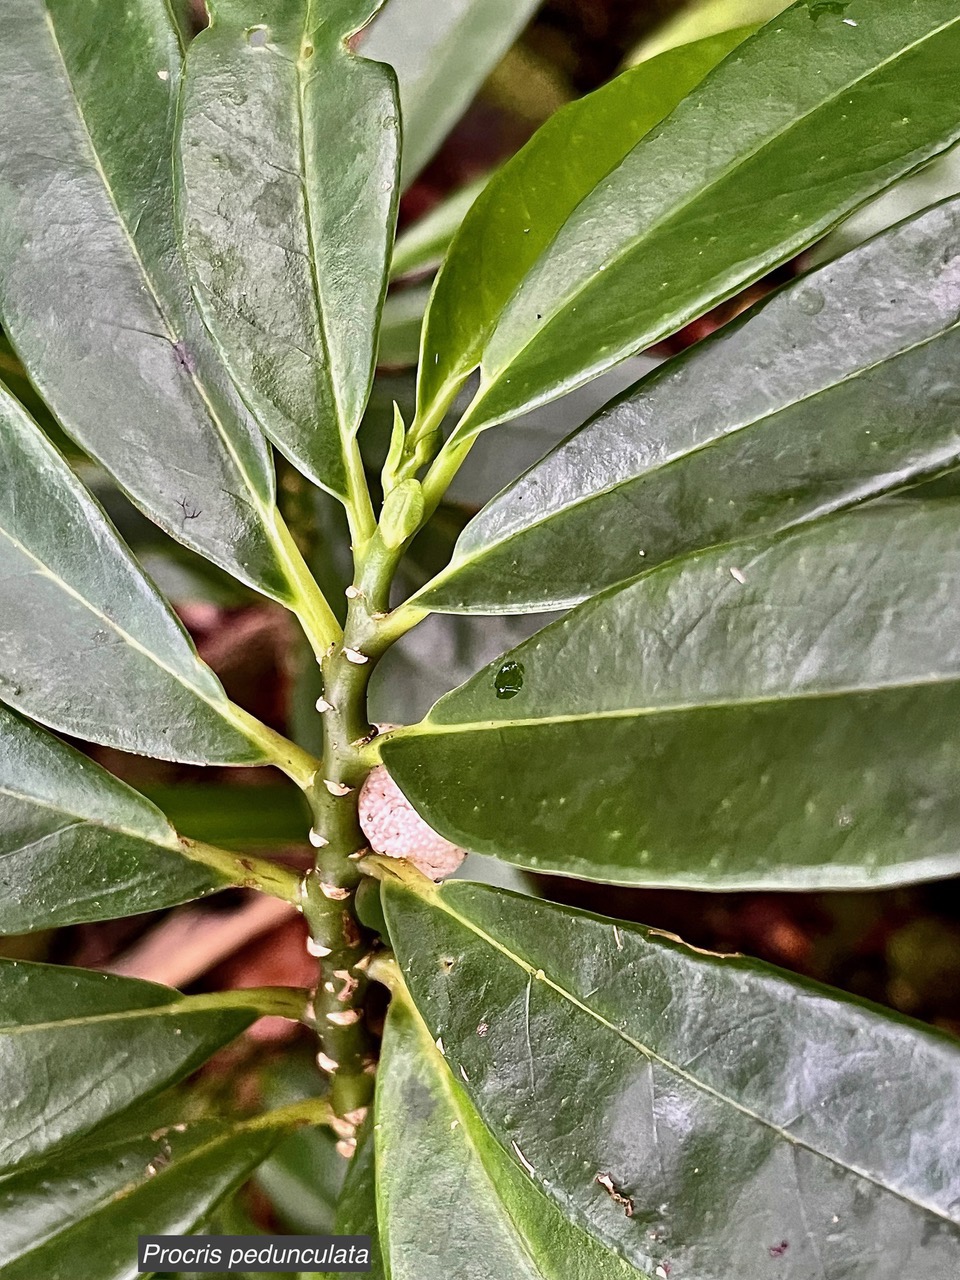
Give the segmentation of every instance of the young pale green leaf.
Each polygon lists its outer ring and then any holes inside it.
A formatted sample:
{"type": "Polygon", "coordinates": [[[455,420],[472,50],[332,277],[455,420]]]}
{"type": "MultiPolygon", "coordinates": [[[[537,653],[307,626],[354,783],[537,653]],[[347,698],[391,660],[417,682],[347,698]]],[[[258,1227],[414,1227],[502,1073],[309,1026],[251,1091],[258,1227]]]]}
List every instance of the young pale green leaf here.
{"type": "Polygon", "coordinates": [[[393,946],[418,1009],[484,1124],[569,1220],[651,1275],[711,1280],[830,1277],[852,1280],[897,1280],[918,1273],[930,1280],[953,1280],[960,1243],[960,1051],[952,1039],[753,961],[701,954],[662,934],[460,881],[438,888],[411,875],[404,886],[385,870],[384,898],[393,946]]]}
{"type": "Polygon", "coordinates": [[[658,26],[635,47],[628,61],[634,65],[674,48],[742,27],[765,24],[789,7],[790,0],[700,0],[691,5],[685,6],[674,16],[658,26]]]}
{"type": "Polygon", "coordinates": [[[361,44],[364,55],[393,65],[398,77],[403,118],[403,185],[411,183],[464,112],[490,72],[516,39],[539,5],[541,0],[446,0],[439,6],[435,0],[390,0],[361,44]]]}
{"type": "Polygon", "coordinates": [[[4,1180],[0,1212],[0,1280],[72,1280],[133,1280],[137,1275],[137,1237],[141,1234],[185,1234],[196,1230],[220,1201],[232,1192],[267,1155],[293,1123],[283,1111],[245,1122],[214,1119],[164,1126],[152,1125],[106,1142],[96,1140],[4,1180]]]}
{"type": "Polygon", "coordinates": [[[960,752],[953,726],[960,704],[960,586],[957,573],[960,502],[942,501],[879,504],[759,542],[727,545],[681,559],[585,603],[439,701],[422,723],[384,738],[381,754],[392,775],[430,824],[454,842],[525,867],[614,882],[711,888],[863,888],[955,874],[960,868],[960,803],[954,783],[960,752]]]}
{"type": "Polygon", "coordinates": [[[488,176],[484,177],[456,191],[397,237],[391,265],[391,278],[432,271],[440,265],[452,240],[467,213],[488,181],[488,176]]]}
{"type": "Polygon", "coordinates": [[[200,659],[178,619],[143,573],[101,510],[62,458],[18,404],[0,386],[0,469],[6,481],[0,490],[0,699],[59,731],[129,751],[199,763],[267,763],[267,744],[276,737],[229,701],[218,680],[200,659]]]}
{"type": "Polygon", "coordinates": [[[667,115],[746,34],[741,32],[676,50],[621,75],[597,91],[557,112],[493,178],[473,203],[451,245],[437,281],[425,322],[418,394],[420,419],[436,422],[471,373],[481,364],[500,318],[515,291],[585,196],[627,157],[636,144],[667,115]]]}
{"type": "MultiPolygon", "coordinates": [[[[849,211],[960,138],[960,108],[951,87],[960,51],[960,14],[954,0],[850,0],[842,5],[803,0],[748,41],[605,177],[600,173],[586,183],[573,140],[557,132],[550,155],[550,170],[574,177],[558,202],[559,220],[541,218],[540,172],[535,172],[522,192],[526,205],[513,198],[513,216],[529,207],[534,212],[525,225],[547,229],[550,243],[529,256],[516,229],[489,246],[483,237],[494,223],[468,216],[461,238],[498,282],[509,281],[509,293],[482,293],[483,310],[457,313],[452,327],[436,331],[444,336],[443,350],[431,334],[425,357],[423,412],[429,417],[451,383],[480,363],[480,392],[459,428],[461,439],[554,397],[660,339],[803,249],[849,211]],[[526,257],[522,284],[513,267],[526,257]]],[[[600,155],[604,139],[593,134],[580,140],[582,149],[600,155]]],[[[629,71],[628,76],[683,54],[681,48],[629,71]]],[[[441,308],[436,319],[445,326],[452,322],[441,308]]]]}
{"type": "Polygon", "coordinates": [[[960,200],[954,200],[888,232],[849,255],[792,283],[748,316],[665,365],[605,409],[490,503],[463,531],[449,568],[419,598],[430,609],[507,612],[567,606],[687,551],[804,522],[922,479],[957,463],[956,404],[960,391],[960,293],[960,200]]]}
{"type": "Polygon", "coordinates": [[[0,934],[8,935],[92,920],[112,919],[175,905],[242,882],[245,872],[240,862],[223,853],[220,869],[190,858],[191,844],[180,841],[171,825],[154,805],[72,748],[0,705],[0,934]]]}
{"type": "Polygon", "coordinates": [[[288,603],[295,594],[289,580],[295,551],[276,520],[271,462],[260,432],[237,396],[196,314],[176,247],[172,171],[173,127],[181,64],[180,38],[165,0],[111,0],[79,7],[70,0],[33,0],[9,7],[0,46],[0,115],[5,120],[0,187],[0,311],[4,327],[42,395],[70,435],[109,470],[138,505],[167,532],[254,587],[288,603]]]}
{"type": "MultiPolygon", "coordinates": [[[[381,1246],[388,1258],[391,1280],[442,1280],[465,1274],[464,1259],[469,1258],[469,1280],[644,1280],[653,1273],[637,1270],[569,1220],[530,1179],[521,1153],[508,1158],[476,1111],[460,1079],[454,1077],[438,1046],[406,996],[395,992],[387,1021],[376,1101],[376,1154],[381,1246]]],[[[426,936],[434,942],[432,926],[426,936]]]]}
{"type": "Polygon", "coordinates": [[[211,6],[211,26],[190,45],[181,110],[180,152],[183,243],[198,303],[242,394],[278,447],[315,482],[345,499],[353,494],[353,440],[369,395],[377,347],[378,316],[385,292],[397,196],[399,117],[395,79],[390,69],[352,54],[345,40],[369,19],[377,0],[341,0],[321,6],[309,0],[282,0],[267,11],[255,0],[219,0],[211,6]]]}
{"type": "Polygon", "coordinates": [[[157,984],[58,966],[0,960],[0,1091],[4,1099],[4,1128],[0,1140],[0,1171],[34,1163],[50,1151],[86,1133],[140,1099],[150,1097],[191,1072],[265,1013],[296,1019],[302,1015],[303,998],[300,992],[281,989],[251,990],[189,997],[157,984]]]}

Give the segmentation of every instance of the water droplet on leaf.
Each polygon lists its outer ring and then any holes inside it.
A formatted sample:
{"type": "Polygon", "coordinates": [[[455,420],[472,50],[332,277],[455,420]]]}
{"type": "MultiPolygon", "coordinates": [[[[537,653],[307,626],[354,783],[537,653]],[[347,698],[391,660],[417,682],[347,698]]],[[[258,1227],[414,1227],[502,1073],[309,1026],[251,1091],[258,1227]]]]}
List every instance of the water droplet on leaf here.
{"type": "Polygon", "coordinates": [[[511,660],[502,664],[495,677],[494,684],[496,695],[499,699],[508,699],[517,695],[521,690],[523,686],[524,669],[521,663],[511,660]]]}

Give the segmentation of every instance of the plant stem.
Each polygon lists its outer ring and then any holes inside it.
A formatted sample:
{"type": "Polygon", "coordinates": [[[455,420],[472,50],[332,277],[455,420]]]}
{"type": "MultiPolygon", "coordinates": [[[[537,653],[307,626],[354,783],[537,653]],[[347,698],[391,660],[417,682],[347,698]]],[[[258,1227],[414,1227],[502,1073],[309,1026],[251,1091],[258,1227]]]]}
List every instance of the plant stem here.
{"type": "Polygon", "coordinates": [[[358,799],[369,768],[363,750],[375,733],[367,714],[367,693],[370,676],[389,643],[388,608],[390,586],[401,551],[388,549],[376,531],[357,555],[358,582],[351,589],[344,637],[323,657],[323,752],[320,772],[307,792],[315,818],[311,839],[319,846],[314,868],[303,878],[301,903],[321,965],[321,978],[314,1002],[315,1023],[322,1045],[320,1063],[332,1075],[331,1100],[335,1113],[358,1124],[373,1092],[373,1051],[363,1015],[371,941],[355,914],[355,894],[361,879],[358,862],[367,845],[359,822],[358,799]]]}

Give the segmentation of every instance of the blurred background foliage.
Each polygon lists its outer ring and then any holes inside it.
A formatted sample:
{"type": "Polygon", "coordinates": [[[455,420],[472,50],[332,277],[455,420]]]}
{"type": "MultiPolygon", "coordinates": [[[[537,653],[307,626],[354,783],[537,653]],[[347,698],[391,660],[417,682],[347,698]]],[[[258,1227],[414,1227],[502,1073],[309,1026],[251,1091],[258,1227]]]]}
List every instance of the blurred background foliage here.
{"type": "MultiPolygon", "coordinates": [[[[472,0],[390,0],[380,20],[359,42],[366,50],[403,64],[415,136],[401,208],[400,239],[381,343],[381,368],[362,434],[374,484],[386,448],[395,400],[410,420],[421,316],[443,245],[490,172],[523,144],[552,113],[630,65],[674,45],[767,20],[786,5],[776,0],[545,0],[508,0],[495,32],[473,30],[455,17],[472,0]],[[451,42],[437,54],[423,43],[447,8],[451,42]]],[[[960,1035],[960,881],[863,894],[759,893],[715,894],[631,890],[521,875],[489,859],[469,858],[465,874],[665,929],[710,950],[742,951],[896,1008],[960,1035]]],[[[147,569],[173,602],[232,698],[308,747],[317,747],[317,671],[288,615],[159,533],[58,429],[0,333],[0,377],[29,407],[99,498],[147,569]]],[[[2,954],[109,969],[178,985],[189,991],[280,983],[311,985],[316,974],[301,919],[284,906],[232,891],[201,904],[110,923],[85,925],[2,941],[2,954]]],[[[594,411],[664,358],[705,336],[811,261],[821,261],[949,193],[960,191],[960,162],[954,153],[910,178],[849,220],[808,255],[682,331],[661,348],[636,356],[611,374],[509,427],[483,436],[436,517],[412,547],[401,575],[410,590],[442,566],[463,524],[487,499],[594,411]]],[[[265,770],[193,769],[76,744],[159,803],[187,836],[308,865],[307,821],[299,792],[265,770]]],[[[543,623],[543,617],[475,619],[433,616],[385,660],[372,689],[374,719],[395,723],[419,718],[437,697],[543,623]]],[[[290,1138],[213,1225],[223,1229],[328,1229],[344,1165],[323,1131],[290,1138]]],[[[322,1089],[307,1036],[268,1018],[204,1069],[212,1106],[226,1089],[234,1099],[282,1104],[322,1089]]],[[[286,516],[330,600],[340,603],[349,580],[346,528],[340,508],[279,459],[279,489],[286,516]]],[[[206,21],[201,5],[192,5],[196,30],[206,21]]]]}

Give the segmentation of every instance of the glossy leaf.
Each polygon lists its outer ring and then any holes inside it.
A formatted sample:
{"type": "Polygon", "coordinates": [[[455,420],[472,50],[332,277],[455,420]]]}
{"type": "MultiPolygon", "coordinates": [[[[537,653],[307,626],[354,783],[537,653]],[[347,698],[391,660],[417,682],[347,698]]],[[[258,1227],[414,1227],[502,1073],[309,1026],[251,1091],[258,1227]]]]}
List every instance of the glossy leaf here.
{"type": "Polygon", "coordinates": [[[887,191],[858,210],[810,250],[807,260],[813,265],[830,260],[848,251],[889,227],[938,202],[960,194],[960,149],[955,148],[916,173],[900,181],[887,191]]]}
{"type": "Polygon", "coordinates": [[[443,264],[426,318],[418,395],[421,416],[436,416],[484,359],[500,318],[522,281],[587,194],[689,93],[745,33],[739,33],[668,53],[622,75],[595,92],[561,109],[536,133],[529,143],[495,174],[466,215],[443,264]]]}
{"type": "Polygon", "coordinates": [[[819,1275],[855,1280],[897,1280],[917,1270],[931,1280],[952,1280],[960,1241],[960,1124],[960,1050],[951,1038],[747,959],[706,955],[658,932],[460,882],[438,888],[411,875],[405,886],[389,877],[383,892],[392,942],[416,1005],[482,1120],[568,1220],[649,1273],[709,1280],[806,1280],[819,1275]]]}
{"type": "Polygon", "coordinates": [[[300,993],[286,990],[252,990],[189,997],[157,984],[66,967],[0,960],[0,1086],[4,1100],[4,1127],[0,1142],[0,1171],[37,1160],[64,1143],[86,1133],[140,1099],[150,1097],[191,1072],[264,1013],[299,1018],[304,1003],[300,993]]]}
{"type": "Polygon", "coordinates": [[[5,1280],[67,1280],[80,1275],[86,1280],[132,1280],[137,1274],[137,1237],[141,1234],[180,1234],[194,1232],[220,1200],[231,1193],[268,1154],[291,1124],[282,1113],[249,1122],[210,1120],[167,1126],[148,1125],[144,1131],[59,1154],[55,1160],[5,1179],[0,1216],[0,1279],[5,1280]]]}
{"type": "MultiPolygon", "coordinates": [[[[631,353],[657,341],[799,252],[852,209],[960,138],[960,109],[947,91],[960,50],[960,17],[952,0],[894,0],[879,7],[870,0],[853,0],[842,9],[803,0],[748,41],[665,121],[609,171],[597,173],[587,186],[576,169],[577,209],[561,201],[558,222],[529,219],[553,237],[510,296],[485,296],[482,315],[466,310],[448,337],[439,364],[431,365],[437,339],[427,345],[424,403],[428,404],[480,362],[481,391],[459,429],[463,438],[580,384],[631,353]]],[[[489,226],[478,222],[469,237],[486,270],[506,281],[525,252],[516,233],[488,251],[482,238],[489,226]]],[[[694,47],[687,45],[624,74],[639,74],[694,47]]],[[[533,209],[540,210],[540,185],[534,176],[523,193],[533,209]]],[[[550,163],[557,171],[557,153],[569,153],[572,140],[558,137],[550,163]]],[[[588,140],[598,156],[602,149],[592,129],[588,140]]],[[[461,242],[465,250],[472,214],[465,222],[461,242]]]]}
{"type": "Polygon", "coordinates": [[[348,496],[349,451],[370,392],[377,346],[377,319],[384,295],[395,213],[399,130],[395,79],[389,69],[353,54],[344,41],[370,18],[376,0],[339,0],[320,9],[304,0],[283,0],[267,13],[257,0],[220,0],[211,6],[211,25],[190,47],[181,113],[180,153],[184,250],[200,308],[247,403],[280,449],[310,477],[334,494],[348,496]]]}
{"type": "Polygon", "coordinates": [[[643,1280],[643,1275],[568,1221],[532,1182],[517,1159],[508,1157],[479,1118],[459,1077],[455,1078],[425,1025],[403,996],[394,995],[386,1027],[377,1096],[377,1177],[382,1246],[388,1257],[391,1280],[444,1280],[462,1273],[468,1257],[470,1280],[643,1280]]]}
{"type": "Polygon", "coordinates": [[[403,185],[411,183],[459,119],[491,71],[513,43],[540,4],[540,0],[445,0],[441,6],[433,0],[389,0],[362,43],[364,55],[391,64],[397,72],[403,117],[403,185]]]}
{"type": "Polygon", "coordinates": [[[563,607],[687,551],[804,522],[935,474],[959,461],[956,427],[960,354],[960,200],[954,200],[896,228],[851,254],[792,283],[749,315],[668,363],[605,409],[491,502],[461,535],[451,566],[421,598],[428,607],[498,612],[563,607]]]}
{"type": "Polygon", "coordinates": [[[141,508],[175,538],[213,560],[243,581],[287,602],[293,597],[287,574],[292,550],[275,519],[272,464],[260,433],[230,384],[195,312],[176,248],[172,174],[172,136],[181,66],[180,38],[164,0],[105,0],[103,4],[77,6],[70,0],[35,0],[10,7],[0,48],[0,114],[12,124],[4,131],[0,188],[0,311],[4,327],[41,393],[69,434],[108,469],[141,508]]]}
{"type": "Polygon", "coordinates": [[[409,798],[439,832],[463,846],[527,867],[613,882],[710,888],[859,888],[952,875],[960,868],[960,806],[953,780],[960,761],[954,723],[960,704],[960,593],[956,559],[960,504],[946,500],[873,506],[768,540],[724,546],[682,559],[588,602],[497,661],[436,705],[424,722],[383,740],[382,758],[409,798]]]}
{"type": "Polygon", "coordinates": [[[0,387],[0,470],[7,481],[0,489],[0,699],[59,731],[130,751],[201,763],[263,763],[267,757],[257,742],[257,723],[230,703],[214,674],[200,661],[182,625],[136,563],[99,508],[58,453],[9,394],[0,387]]]}
{"type": "Polygon", "coordinates": [[[188,848],[156,807],[89,759],[0,705],[0,934],[9,935],[85,921],[108,919],[154,910],[197,898],[242,879],[243,871],[237,862],[235,878],[183,855],[188,848]]]}

